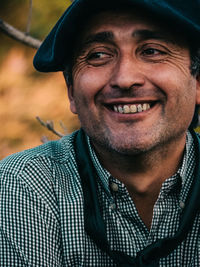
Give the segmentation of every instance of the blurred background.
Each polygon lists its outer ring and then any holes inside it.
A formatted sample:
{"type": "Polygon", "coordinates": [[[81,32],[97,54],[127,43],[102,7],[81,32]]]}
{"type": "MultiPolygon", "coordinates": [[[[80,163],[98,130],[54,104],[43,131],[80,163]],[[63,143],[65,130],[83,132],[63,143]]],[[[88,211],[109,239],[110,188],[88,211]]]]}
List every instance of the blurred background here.
{"type": "MultiPolygon", "coordinates": [[[[41,138],[46,137],[50,140],[54,140],[59,138],[44,127],[35,119],[38,115],[43,121],[52,120],[54,123],[54,128],[60,132],[65,132],[59,123],[62,122],[69,133],[78,128],[79,124],[77,117],[70,112],[67,97],[67,91],[62,73],[56,73],[46,74],[37,72],[33,67],[32,62],[36,49],[28,47],[19,42],[12,39],[0,31],[0,159],[10,154],[42,144],[41,138]]],[[[71,0],[58,0],[54,1],[44,0],[32,0],[32,15],[30,31],[30,35],[41,40],[46,36],[49,31],[67,7],[71,4],[71,0]]],[[[26,31],[27,22],[29,11],[29,0],[0,0],[0,18],[18,29],[22,31],[26,31]]]]}
{"type": "MultiPolygon", "coordinates": [[[[44,121],[52,120],[54,123],[54,128],[58,131],[64,133],[64,128],[60,126],[61,121],[67,129],[66,133],[70,133],[80,127],[77,117],[70,112],[67,96],[67,90],[62,73],[39,73],[33,67],[32,62],[36,49],[28,47],[23,44],[8,37],[0,29],[0,160],[10,154],[42,144],[42,139],[54,140],[60,138],[49,131],[36,120],[37,115],[44,121]]],[[[26,32],[28,18],[30,13],[30,4],[32,1],[32,15],[30,29],[30,35],[40,40],[44,38],[65,10],[71,4],[72,0],[58,0],[54,1],[44,0],[0,0],[0,18],[21,31],[26,32]]],[[[200,127],[196,130],[200,132],[200,127]]]]}

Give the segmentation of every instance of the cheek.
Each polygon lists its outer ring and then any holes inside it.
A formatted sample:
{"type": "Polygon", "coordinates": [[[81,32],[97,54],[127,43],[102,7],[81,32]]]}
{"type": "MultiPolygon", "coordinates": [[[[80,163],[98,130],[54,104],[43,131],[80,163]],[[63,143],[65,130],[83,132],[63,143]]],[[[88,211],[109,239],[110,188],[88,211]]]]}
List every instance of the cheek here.
{"type": "Polygon", "coordinates": [[[187,69],[187,65],[184,69],[182,68],[178,68],[175,66],[171,64],[165,63],[166,64],[161,64],[155,65],[147,72],[145,73],[149,73],[148,76],[149,80],[157,87],[164,91],[167,95],[186,94],[189,92],[189,88],[193,88],[194,87],[194,83],[193,82],[194,78],[190,75],[189,66],[187,69]]]}
{"type": "Polygon", "coordinates": [[[167,65],[157,67],[159,69],[154,68],[149,71],[149,78],[154,85],[161,90],[162,90],[166,97],[167,101],[167,105],[170,106],[171,110],[174,109],[181,112],[188,112],[189,116],[193,115],[193,111],[196,103],[196,80],[190,73],[189,68],[185,67],[186,68],[176,68],[175,66],[171,66],[167,65]]]}
{"type": "Polygon", "coordinates": [[[88,96],[89,97],[99,93],[107,84],[109,80],[111,73],[111,71],[106,68],[98,68],[88,67],[78,72],[74,76],[74,87],[78,90],[84,93],[85,95],[85,92],[88,96]]]}

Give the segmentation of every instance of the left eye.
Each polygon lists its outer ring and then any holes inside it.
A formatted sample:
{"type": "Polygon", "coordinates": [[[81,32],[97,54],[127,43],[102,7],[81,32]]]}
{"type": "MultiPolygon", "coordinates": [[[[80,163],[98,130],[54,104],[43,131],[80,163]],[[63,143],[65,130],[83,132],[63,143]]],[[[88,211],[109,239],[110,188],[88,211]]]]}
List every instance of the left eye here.
{"type": "Polygon", "coordinates": [[[87,55],[86,60],[87,58],[87,63],[94,66],[101,66],[105,64],[106,64],[111,61],[113,57],[112,53],[101,51],[92,51],[87,55]]]}
{"type": "Polygon", "coordinates": [[[149,48],[142,51],[143,56],[144,55],[148,55],[146,56],[151,55],[158,55],[165,54],[165,53],[157,49],[151,48],[149,48]]]}
{"type": "Polygon", "coordinates": [[[90,54],[89,54],[87,59],[89,60],[98,59],[102,59],[110,57],[109,56],[107,53],[103,52],[94,52],[90,54]]]}

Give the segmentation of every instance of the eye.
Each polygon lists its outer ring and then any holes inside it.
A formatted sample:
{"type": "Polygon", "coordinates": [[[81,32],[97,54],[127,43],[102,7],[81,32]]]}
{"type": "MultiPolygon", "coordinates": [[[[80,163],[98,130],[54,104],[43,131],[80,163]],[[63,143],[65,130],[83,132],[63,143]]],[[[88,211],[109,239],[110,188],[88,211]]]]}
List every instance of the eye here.
{"type": "Polygon", "coordinates": [[[152,56],[161,55],[165,55],[166,53],[166,52],[153,48],[147,48],[142,51],[142,55],[147,56],[152,56]]]}
{"type": "Polygon", "coordinates": [[[162,62],[167,59],[170,54],[170,52],[169,48],[165,45],[158,43],[144,43],[146,44],[141,44],[136,51],[137,54],[141,60],[151,63],[157,63],[162,62]]]}
{"type": "Polygon", "coordinates": [[[113,53],[109,50],[107,49],[103,49],[103,51],[99,50],[94,50],[89,52],[86,57],[86,60],[88,64],[96,66],[100,66],[105,64],[109,62],[110,62],[110,59],[111,61],[113,57],[113,53]]]}
{"type": "Polygon", "coordinates": [[[90,54],[89,54],[87,58],[87,60],[99,59],[103,59],[109,57],[109,55],[107,53],[103,52],[94,52],[90,54]]]}

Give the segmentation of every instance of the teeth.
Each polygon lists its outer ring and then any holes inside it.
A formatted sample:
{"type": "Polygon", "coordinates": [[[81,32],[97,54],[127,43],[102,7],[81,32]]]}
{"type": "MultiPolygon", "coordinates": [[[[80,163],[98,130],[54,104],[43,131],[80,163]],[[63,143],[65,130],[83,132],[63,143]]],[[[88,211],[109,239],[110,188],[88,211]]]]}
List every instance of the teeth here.
{"type": "Polygon", "coordinates": [[[140,103],[137,107],[137,111],[140,112],[144,111],[143,110],[143,108],[141,104],[140,103]]]}
{"type": "Polygon", "coordinates": [[[137,106],[135,105],[131,105],[130,107],[131,113],[136,113],[137,111],[137,106]]]}
{"type": "Polygon", "coordinates": [[[145,103],[144,105],[143,103],[143,111],[147,111],[146,110],[150,109],[150,104],[145,103]]]}
{"type": "Polygon", "coordinates": [[[128,105],[124,105],[123,110],[124,108],[124,113],[127,113],[125,114],[130,113],[130,109],[128,105]]]}
{"type": "Polygon", "coordinates": [[[149,105],[145,103],[144,105],[143,103],[143,111],[147,110],[147,105],[149,105]]]}
{"type": "Polygon", "coordinates": [[[150,109],[150,104],[146,103],[142,104],[134,105],[136,104],[128,105],[114,105],[114,111],[122,114],[125,113],[123,114],[139,113],[143,111],[145,111],[149,109],[150,109]]]}
{"type": "Polygon", "coordinates": [[[123,107],[122,106],[118,106],[118,112],[120,113],[124,113],[123,107]]]}
{"type": "Polygon", "coordinates": [[[114,106],[114,111],[117,112],[118,112],[118,110],[117,106],[114,106]]]}

